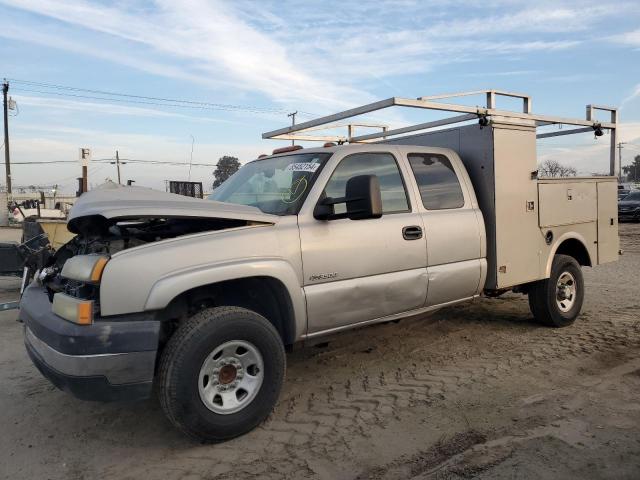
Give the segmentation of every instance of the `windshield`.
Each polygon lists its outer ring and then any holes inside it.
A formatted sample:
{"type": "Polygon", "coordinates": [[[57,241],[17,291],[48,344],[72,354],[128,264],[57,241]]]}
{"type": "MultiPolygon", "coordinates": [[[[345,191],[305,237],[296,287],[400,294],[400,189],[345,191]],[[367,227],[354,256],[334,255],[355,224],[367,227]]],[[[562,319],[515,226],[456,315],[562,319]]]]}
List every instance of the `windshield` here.
{"type": "Polygon", "coordinates": [[[237,172],[212,192],[208,199],[223,202],[245,205],[254,206],[266,213],[280,215],[296,214],[321,167],[331,155],[331,153],[302,153],[257,160],[249,163],[240,168],[237,172]]]}

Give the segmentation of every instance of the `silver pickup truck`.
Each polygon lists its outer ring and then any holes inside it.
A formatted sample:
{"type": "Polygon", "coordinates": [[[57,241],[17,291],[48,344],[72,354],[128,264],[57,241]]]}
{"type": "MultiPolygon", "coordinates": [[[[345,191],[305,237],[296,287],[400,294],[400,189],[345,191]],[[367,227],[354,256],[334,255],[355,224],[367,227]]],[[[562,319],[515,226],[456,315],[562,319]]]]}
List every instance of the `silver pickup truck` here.
{"type": "Polygon", "coordinates": [[[585,292],[581,268],[617,259],[616,179],[612,177],[545,180],[536,178],[535,127],[505,120],[402,138],[394,142],[335,145],[309,149],[293,148],[248,163],[204,201],[143,188],[108,184],[82,195],[71,212],[67,226],[77,237],[57,251],[52,263],[39,271],[22,296],[20,318],[24,321],[26,348],[36,367],[57,386],[85,400],[130,400],[147,398],[156,382],[161,404],[169,419],[185,433],[206,441],[222,441],[247,432],[262,422],[275,406],[285,376],[285,349],[295,344],[343,330],[422,313],[478,297],[513,291],[528,294],[533,317],[546,326],[569,326],[580,313],[585,292]],[[445,144],[453,137],[455,149],[419,144],[445,144]]]}

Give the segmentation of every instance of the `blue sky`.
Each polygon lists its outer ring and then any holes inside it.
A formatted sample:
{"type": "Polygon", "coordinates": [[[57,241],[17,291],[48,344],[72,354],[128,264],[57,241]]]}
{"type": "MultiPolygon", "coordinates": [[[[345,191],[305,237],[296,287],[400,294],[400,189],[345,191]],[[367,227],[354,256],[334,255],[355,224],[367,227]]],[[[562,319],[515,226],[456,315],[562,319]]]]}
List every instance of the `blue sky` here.
{"type": "MultiPolygon", "coordinates": [[[[285,143],[260,140],[260,133],[289,124],[286,112],[299,110],[299,121],[390,96],[408,97],[487,88],[496,88],[532,94],[534,112],[583,118],[586,103],[621,106],[621,139],[629,143],[623,151],[623,165],[640,152],[640,6],[635,2],[544,1],[528,2],[497,0],[452,2],[448,1],[245,1],[226,2],[200,0],[168,1],[0,0],[0,75],[12,79],[147,96],[242,106],[248,110],[184,108],[77,97],[42,92],[108,97],[12,82],[10,94],[18,102],[19,114],[10,120],[13,162],[76,160],[79,146],[91,147],[95,158],[111,158],[117,148],[123,158],[182,162],[186,165],[169,166],[125,164],[122,177],[136,179],[139,184],[163,189],[165,179],[187,179],[193,138],[193,163],[213,163],[224,154],[236,155],[244,162],[285,143]]],[[[555,158],[578,167],[581,174],[607,170],[607,136],[597,142],[588,133],[575,140],[563,136],[539,146],[539,158],[555,158]]],[[[14,184],[59,183],[65,191],[75,190],[76,164],[14,165],[14,184]]],[[[395,126],[429,117],[416,113],[392,112],[374,119],[395,126]]],[[[90,166],[91,184],[115,177],[115,166],[103,163],[90,166]]],[[[211,184],[211,168],[194,166],[190,178],[211,184]]]]}

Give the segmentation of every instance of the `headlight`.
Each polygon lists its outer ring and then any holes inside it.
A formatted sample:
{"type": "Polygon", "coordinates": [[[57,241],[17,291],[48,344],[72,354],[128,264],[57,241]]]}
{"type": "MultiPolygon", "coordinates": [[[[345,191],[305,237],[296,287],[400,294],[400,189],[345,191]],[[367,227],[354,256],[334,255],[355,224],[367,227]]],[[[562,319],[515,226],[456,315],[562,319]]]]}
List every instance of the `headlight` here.
{"type": "Polygon", "coordinates": [[[63,318],[74,323],[82,325],[89,325],[93,323],[93,310],[94,302],[91,300],[85,300],[76,298],[60,292],[54,295],[52,309],[54,313],[63,318]]]}
{"type": "Polygon", "coordinates": [[[98,283],[100,280],[105,267],[110,257],[103,255],[90,254],[92,255],[78,255],[67,260],[64,265],[61,274],[62,277],[83,282],[98,283]]]}

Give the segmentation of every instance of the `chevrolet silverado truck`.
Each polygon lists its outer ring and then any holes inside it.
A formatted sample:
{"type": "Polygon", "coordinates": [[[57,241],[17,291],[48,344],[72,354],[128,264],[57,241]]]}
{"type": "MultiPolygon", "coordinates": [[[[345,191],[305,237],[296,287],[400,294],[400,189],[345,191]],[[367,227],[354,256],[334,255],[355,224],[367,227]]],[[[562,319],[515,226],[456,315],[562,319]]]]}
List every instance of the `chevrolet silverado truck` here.
{"type": "Polygon", "coordinates": [[[22,295],[20,317],[24,324],[26,348],[35,366],[55,385],[84,400],[145,400],[155,384],[162,407],[172,423],[190,436],[207,441],[223,441],[247,432],[260,424],[275,407],[285,376],[286,348],[344,330],[424,313],[485,295],[496,296],[510,290],[528,295],[533,318],[550,327],[567,327],[579,317],[585,292],[581,268],[617,260],[616,177],[538,179],[535,154],[536,126],[527,118],[505,118],[487,110],[478,113],[480,123],[393,139],[390,132],[378,143],[327,144],[319,148],[288,147],[248,163],[204,200],[111,183],[81,195],[70,213],[68,229],[77,235],[40,268],[22,295]]]}

